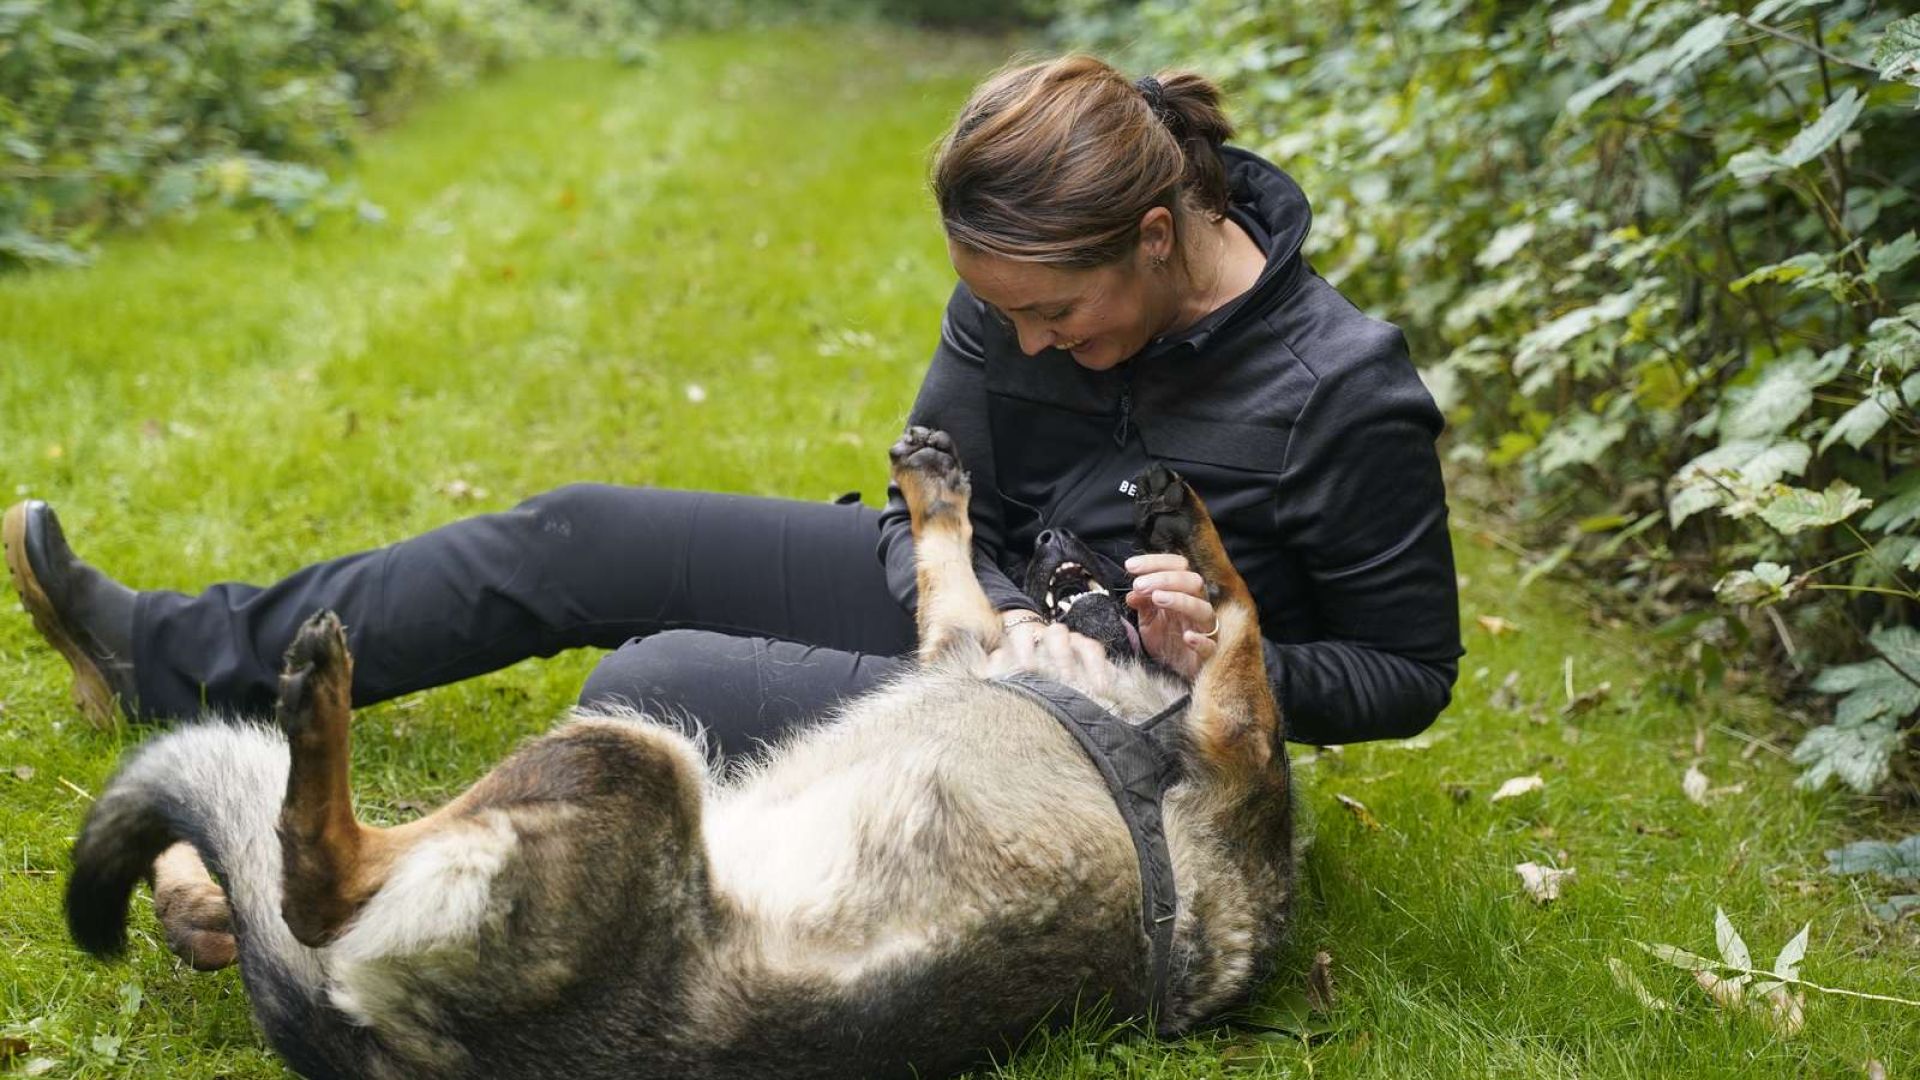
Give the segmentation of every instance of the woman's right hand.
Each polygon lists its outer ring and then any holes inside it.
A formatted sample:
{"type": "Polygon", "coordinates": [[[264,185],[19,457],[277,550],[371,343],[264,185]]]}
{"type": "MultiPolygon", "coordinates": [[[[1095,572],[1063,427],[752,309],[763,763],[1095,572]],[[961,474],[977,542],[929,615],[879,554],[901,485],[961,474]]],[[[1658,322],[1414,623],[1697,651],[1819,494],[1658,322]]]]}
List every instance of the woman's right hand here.
{"type": "Polygon", "coordinates": [[[1103,646],[1095,640],[1069,630],[1064,624],[1048,622],[1033,612],[1017,610],[1003,613],[1003,635],[1000,645],[989,654],[988,676],[996,676],[1018,671],[1037,671],[1043,662],[1063,680],[1086,692],[1101,693],[1111,686],[1115,672],[1103,646]]]}

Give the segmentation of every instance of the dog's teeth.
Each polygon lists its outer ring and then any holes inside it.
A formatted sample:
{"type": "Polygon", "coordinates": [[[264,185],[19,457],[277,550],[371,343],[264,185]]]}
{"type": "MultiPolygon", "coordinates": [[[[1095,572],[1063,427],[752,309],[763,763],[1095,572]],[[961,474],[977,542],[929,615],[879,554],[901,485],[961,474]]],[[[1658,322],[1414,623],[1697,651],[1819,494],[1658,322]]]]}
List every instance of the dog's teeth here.
{"type": "Polygon", "coordinates": [[[1054,594],[1050,591],[1048,591],[1045,596],[1045,603],[1047,607],[1052,608],[1056,605],[1054,594]]]}
{"type": "Polygon", "coordinates": [[[1088,593],[1097,593],[1101,595],[1109,595],[1109,591],[1097,581],[1088,581],[1088,593]]]}

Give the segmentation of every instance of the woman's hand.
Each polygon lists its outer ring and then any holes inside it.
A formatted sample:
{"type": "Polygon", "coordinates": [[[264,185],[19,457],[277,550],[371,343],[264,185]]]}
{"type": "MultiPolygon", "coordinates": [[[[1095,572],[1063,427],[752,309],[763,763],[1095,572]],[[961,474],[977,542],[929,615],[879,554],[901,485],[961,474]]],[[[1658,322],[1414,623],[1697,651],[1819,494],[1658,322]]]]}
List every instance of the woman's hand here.
{"type": "Polygon", "coordinates": [[[1001,644],[989,655],[988,676],[996,676],[1022,670],[1038,670],[1043,662],[1063,680],[1086,692],[1102,693],[1111,687],[1115,672],[1103,646],[1099,642],[1070,630],[1063,624],[1049,622],[1034,612],[1015,610],[1003,613],[1003,636],[1001,644]]]}
{"type": "Polygon", "coordinates": [[[1143,646],[1148,654],[1189,681],[1197,676],[1200,665],[1212,656],[1217,646],[1211,636],[1217,629],[1217,615],[1206,597],[1204,581],[1199,574],[1189,569],[1184,556],[1162,553],[1133,556],[1126,561],[1126,570],[1136,576],[1125,601],[1137,614],[1143,646]]]}

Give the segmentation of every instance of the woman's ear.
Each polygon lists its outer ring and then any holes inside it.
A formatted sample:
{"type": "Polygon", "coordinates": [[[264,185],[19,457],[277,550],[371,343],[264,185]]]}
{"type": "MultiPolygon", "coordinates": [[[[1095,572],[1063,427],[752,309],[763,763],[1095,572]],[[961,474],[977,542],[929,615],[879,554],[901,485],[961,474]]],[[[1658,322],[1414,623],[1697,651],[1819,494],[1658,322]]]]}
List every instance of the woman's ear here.
{"type": "Polygon", "coordinates": [[[1174,257],[1174,243],[1175,239],[1172,212],[1164,206],[1154,206],[1143,214],[1139,228],[1141,254],[1149,264],[1158,265],[1163,264],[1174,257]]]}

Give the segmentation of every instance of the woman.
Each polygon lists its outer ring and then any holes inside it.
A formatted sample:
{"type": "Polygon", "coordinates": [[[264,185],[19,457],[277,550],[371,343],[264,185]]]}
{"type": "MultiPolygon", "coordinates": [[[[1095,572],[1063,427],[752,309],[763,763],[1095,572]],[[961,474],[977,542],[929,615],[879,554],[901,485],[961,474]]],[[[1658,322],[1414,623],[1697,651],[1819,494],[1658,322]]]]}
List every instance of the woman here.
{"type": "MultiPolygon", "coordinates": [[[[1326,743],[1415,734],[1447,704],[1460,649],[1445,501],[1433,444],[1441,422],[1394,328],[1366,318],[1312,272],[1300,253],[1310,214],[1300,189],[1274,165],[1232,146],[1215,87],[1192,73],[1131,82],[1095,58],[1070,57],[1003,70],[978,87],[938,151],[932,177],[959,282],[910,422],[949,430],[974,480],[973,513],[980,577],[1009,624],[1008,658],[1041,646],[1101,664],[1098,648],[1043,619],[1006,573],[1044,529],[1066,526],[1103,553],[1125,559],[1131,534],[1130,482],[1152,459],[1171,461],[1202,493],[1261,608],[1270,672],[1294,739],[1326,743]]],[[[281,650],[312,611],[333,608],[350,628],[359,705],[579,646],[618,647],[591,676],[582,697],[687,711],[708,725],[723,751],[736,754],[885,677],[913,647],[911,533],[897,492],[885,510],[691,492],[578,485],[388,547],[308,567],[269,588],[222,584],[197,595],[131,591],[73,556],[45,504],[15,505],[4,519],[9,570],[36,625],[74,667],[76,697],[92,718],[188,716],[207,706],[261,712],[272,702],[281,650]]],[[[1131,559],[1145,648],[1188,673],[1211,646],[1212,613],[1197,577],[1169,555],[1131,559]]]]}

